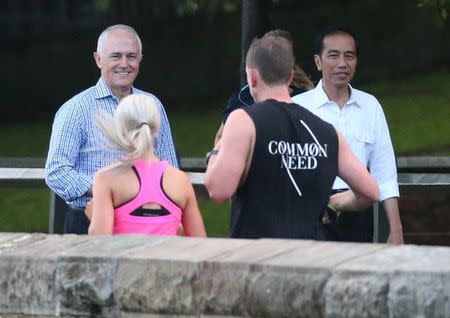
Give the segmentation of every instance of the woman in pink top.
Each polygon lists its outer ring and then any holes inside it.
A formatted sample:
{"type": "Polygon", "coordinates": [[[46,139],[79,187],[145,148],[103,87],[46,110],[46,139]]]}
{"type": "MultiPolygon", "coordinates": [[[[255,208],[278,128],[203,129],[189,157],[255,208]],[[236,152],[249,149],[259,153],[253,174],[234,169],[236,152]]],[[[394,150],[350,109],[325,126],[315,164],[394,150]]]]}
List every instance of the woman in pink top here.
{"type": "Polygon", "coordinates": [[[165,161],[160,161],[155,155],[153,146],[155,134],[159,131],[160,116],[157,106],[151,98],[145,95],[132,94],[121,100],[113,117],[106,115],[96,118],[96,122],[113,147],[126,153],[126,157],[114,165],[101,169],[95,174],[93,186],[93,199],[86,209],[86,213],[91,219],[89,230],[89,235],[130,234],[175,235],[181,228],[186,236],[207,236],[192,185],[187,175],[182,171],[171,166],[165,161]]]}

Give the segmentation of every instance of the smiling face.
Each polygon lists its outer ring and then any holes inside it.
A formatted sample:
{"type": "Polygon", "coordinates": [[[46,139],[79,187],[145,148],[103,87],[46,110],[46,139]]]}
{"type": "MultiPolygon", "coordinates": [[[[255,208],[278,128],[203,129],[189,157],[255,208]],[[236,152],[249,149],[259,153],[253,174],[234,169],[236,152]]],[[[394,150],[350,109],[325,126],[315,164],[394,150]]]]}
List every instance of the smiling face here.
{"type": "Polygon", "coordinates": [[[122,29],[116,29],[108,32],[101,45],[98,52],[94,53],[94,57],[97,65],[101,71],[102,78],[111,89],[115,96],[121,98],[131,93],[131,87],[139,72],[139,65],[142,58],[140,45],[135,34],[122,29]]]}
{"type": "Polygon", "coordinates": [[[315,55],[314,59],[318,70],[322,72],[323,83],[326,88],[331,86],[337,89],[346,88],[353,77],[355,72],[357,63],[356,46],[353,37],[348,34],[342,33],[327,35],[323,40],[323,47],[320,55],[315,55]]]}

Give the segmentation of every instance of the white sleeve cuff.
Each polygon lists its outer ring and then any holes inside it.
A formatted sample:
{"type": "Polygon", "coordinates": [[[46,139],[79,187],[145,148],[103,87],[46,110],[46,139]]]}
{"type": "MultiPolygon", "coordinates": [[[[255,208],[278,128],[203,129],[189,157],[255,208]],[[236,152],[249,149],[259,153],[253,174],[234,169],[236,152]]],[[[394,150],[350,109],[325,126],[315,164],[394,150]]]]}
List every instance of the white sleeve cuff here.
{"type": "Polygon", "coordinates": [[[393,181],[385,182],[383,183],[378,185],[380,193],[379,201],[381,202],[385,200],[386,199],[393,197],[399,197],[399,188],[397,180],[393,181]]]}

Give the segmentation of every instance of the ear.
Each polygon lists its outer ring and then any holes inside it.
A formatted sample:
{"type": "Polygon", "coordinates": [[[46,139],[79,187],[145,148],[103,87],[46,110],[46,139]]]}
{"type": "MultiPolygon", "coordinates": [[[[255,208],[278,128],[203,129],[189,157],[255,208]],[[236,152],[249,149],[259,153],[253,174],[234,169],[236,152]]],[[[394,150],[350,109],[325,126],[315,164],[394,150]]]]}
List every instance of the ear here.
{"type": "Polygon", "coordinates": [[[249,69],[250,73],[250,82],[248,83],[250,86],[250,87],[254,88],[257,84],[259,80],[259,74],[257,70],[252,68],[249,69]]]}
{"type": "Polygon", "coordinates": [[[289,86],[290,86],[294,78],[294,69],[291,73],[291,74],[287,83],[288,85],[289,86]]]}
{"type": "Polygon", "coordinates": [[[320,73],[322,70],[321,59],[319,55],[315,54],[314,56],[314,60],[317,68],[320,73]]]}
{"type": "Polygon", "coordinates": [[[99,53],[98,52],[94,52],[93,55],[95,61],[99,69],[101,69],[101,57],[99,53]]]}

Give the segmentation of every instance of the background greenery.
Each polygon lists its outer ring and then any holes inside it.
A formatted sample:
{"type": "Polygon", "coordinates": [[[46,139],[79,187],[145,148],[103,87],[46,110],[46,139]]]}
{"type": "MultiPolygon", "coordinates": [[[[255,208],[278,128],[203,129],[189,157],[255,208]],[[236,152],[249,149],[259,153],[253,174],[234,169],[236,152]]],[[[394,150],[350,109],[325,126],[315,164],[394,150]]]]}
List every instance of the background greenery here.
{"type": "MultiPolygon", "coordinates": [[[[450,117],[450,75],[443,71],[394,80],[387,80],[368,83],[358,87],[376,96],[383,106],[388,122],[397,155],[450,155],[450,133],[448,121],[450,117]]],[[[178,152],[181,157],[202,157],[211,147],[215,133],[221,121],[221,112],[226,100],[213,100],[210,105],[203,105],[199,108],[195,105],[183,105],[184,111],[171,112],[171,104],[166,104],[178,152]]],[[[2,187],[0,191],[0,231],[48,232],[48,217],[50,206],[50,194],[47,188],[14,188],[2,187]]],[[[20,123],[5,123],[0,126],[1,137],[0,141],[1,157],[46,157],[51,127],[50,121],[20,123]]],[[[218,205],[212,202],[203,194],[198,194],[199,203],[209,236],[228,236],[229,204],[218,205]]]]}

